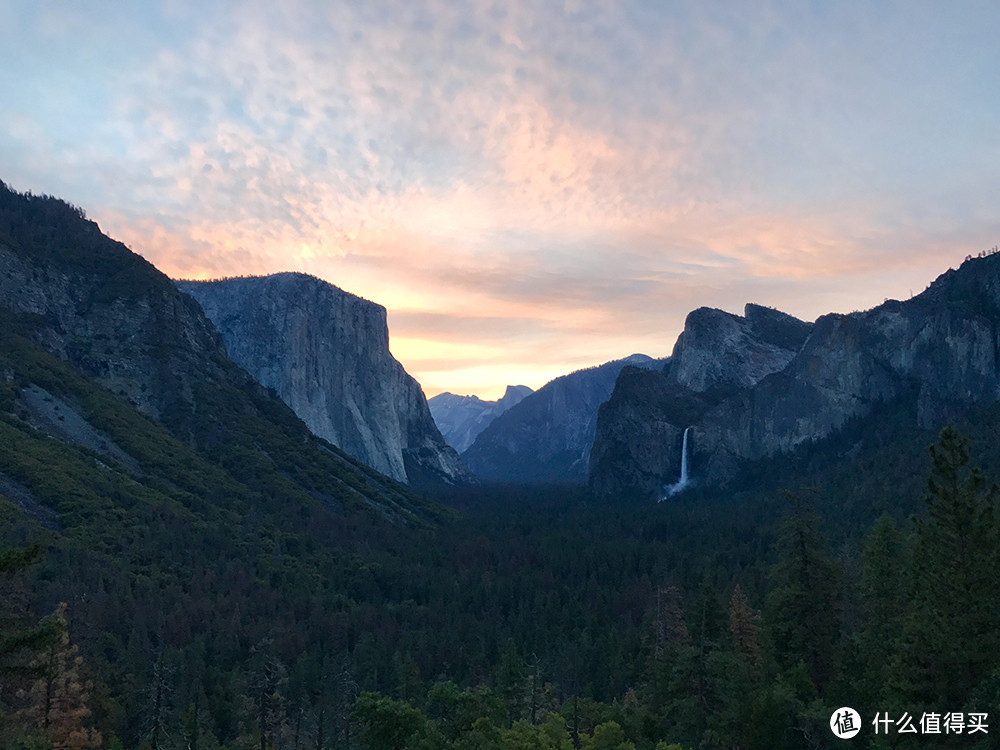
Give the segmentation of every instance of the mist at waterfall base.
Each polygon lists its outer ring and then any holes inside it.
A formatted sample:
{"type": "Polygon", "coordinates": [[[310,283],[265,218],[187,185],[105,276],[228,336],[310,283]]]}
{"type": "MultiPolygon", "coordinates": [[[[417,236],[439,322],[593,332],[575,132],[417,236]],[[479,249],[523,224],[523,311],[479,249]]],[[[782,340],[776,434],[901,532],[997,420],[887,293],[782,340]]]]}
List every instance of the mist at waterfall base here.
{"type": "Polygon", "coordinates": [[[691,427],[689,426],[684,430],[682,442],[681,468],[680,477],[678,481],[666,488],[664,493],[658,501],[662,502],[667,498],[671,497],[688,488],[690,484],[688,469],[689,456],[688,445],[688,438],[691,427]]]}

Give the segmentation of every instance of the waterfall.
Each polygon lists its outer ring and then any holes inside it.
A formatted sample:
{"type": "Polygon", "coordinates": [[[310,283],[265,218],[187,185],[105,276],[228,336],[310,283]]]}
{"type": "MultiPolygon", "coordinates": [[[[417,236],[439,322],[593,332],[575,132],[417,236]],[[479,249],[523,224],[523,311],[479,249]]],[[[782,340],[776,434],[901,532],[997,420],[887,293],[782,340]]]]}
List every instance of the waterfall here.
{"type": "Polygon", "coordinates": [[[688,471],[689,452],[688,450],[688,436],[691,429],[689,425],[685,430],[683,434],[682,445],[681,468],[680,479],[678,483],[681,487],[685,487],[689,484],[688,471]]]}
{"type": "Polygon", "coordinates": [[[667,488],[665,494],[661,497],[660,502],[684,490],[690,485],[689,476],[689,461],[688,438],[691,427],[689,426],[683,431],[681,458],[681,466],[680,477],[678,481],[667,488]]]}

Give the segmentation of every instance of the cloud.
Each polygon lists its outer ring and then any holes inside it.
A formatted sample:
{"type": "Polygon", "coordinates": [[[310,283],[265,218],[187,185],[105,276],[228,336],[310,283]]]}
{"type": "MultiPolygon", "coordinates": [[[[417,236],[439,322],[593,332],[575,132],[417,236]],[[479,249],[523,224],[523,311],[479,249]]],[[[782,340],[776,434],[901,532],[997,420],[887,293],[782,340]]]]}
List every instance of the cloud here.
{"type": "Polygon", "coordinates": [[[872,6],[809,6],[798,3],[478,2],[241,2],[107,5],[100,17],[74,6],[6,5],[0,65],[20,73],[1,83],[0,146],[12,185],[66,196],[172,276],[199,277],[305,270],[389,307],[394,349],[430,391],[448,387],[448,374],[493,396],[513,379],[528,381],[638,351],[667,354],[688,310],[708,304],[738,312],[751,299],[806,317],[875,304],[885,296],[903,296],[969,252],[995,244],[1000,225],[993,200],[1000,153],[995,127],[1000,111],[999,54],[989,34],[997,8],[911,3],[903,11],[872,6]]]}

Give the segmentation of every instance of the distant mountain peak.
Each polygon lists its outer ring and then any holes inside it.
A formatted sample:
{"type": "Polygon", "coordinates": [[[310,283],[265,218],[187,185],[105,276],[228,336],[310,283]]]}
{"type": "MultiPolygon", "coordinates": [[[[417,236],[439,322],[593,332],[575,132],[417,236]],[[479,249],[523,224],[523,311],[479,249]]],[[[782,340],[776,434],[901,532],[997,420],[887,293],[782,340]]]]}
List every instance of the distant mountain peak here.
{"type": "Polygon", "coordinates": [[[526,385],[508,385],[503,396],[496,401],[485,401],[474,395],[461,396],[446,392],[433,397],[427,402],[437,425],[448,444],[460,452],[467,448],[474,442],[475,438],[497,418],[534,391],[526,385]]]}
{"type": "Polygon", "coordinates": [[[656,368],[665,363],[642,354],[634,354],[626,358],[579,370],[554,379],[494,420],[461,455],[469,467],[481,479],[510,482],[573,482],[586,480],[599,406],[611,395],[617,375],[626,367],[656,368]]]}

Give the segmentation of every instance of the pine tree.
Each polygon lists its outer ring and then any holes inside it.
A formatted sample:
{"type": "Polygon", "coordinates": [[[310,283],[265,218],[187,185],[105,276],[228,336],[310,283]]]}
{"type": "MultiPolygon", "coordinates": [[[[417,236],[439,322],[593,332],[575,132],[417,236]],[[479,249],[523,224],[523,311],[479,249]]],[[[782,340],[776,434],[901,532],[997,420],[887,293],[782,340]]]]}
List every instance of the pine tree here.
{"type": "Polygon", "coordinates": [[[799,662],[803,663],[817,692],[821,692],[833,675],[837,657],[838,623],[838,578],[835,567],[823,551],[825,545],[816,515],[808,510],[797,496],[791,495],[792,513],[782,526],[778,542],[780,557],[772,569],[773,587],[767,601],[767,617],[768,627],[780,667],[793,670],[799,662]]]}
{"type": "Polygon", "coordinates": [[[761,656],[759,640],[759,614],[751,608],[741,587],[737,584],[734,588],[730,601],[729,614],[730,630],[734,647],[751,671],[755,672],[759,670],[761,665],[761,656]]]}
{"type": "Polygon", "coordinates": [[[13,577],[41,559],[41,552],[37,544],[29,547],[17,547],[0,550],[0,597],[4,604],[0,611],[0,705],[5,700],[8,687],[19,678],[35,675],[40,669],[39,655],[58,643],[63,635],[62,625],[57,618],[50,617],[35,626],[27,625],[28,617],[23,585],[13,577]]]}
{"type": "Polygon", "coordinates": [[[40,731],[30,712],[13,710],[16,705],[25,701],[35,681],[43,676],[43,655],[60,643],[64,634],[63,623],[54,617],[49,617],[36,624],[32,624],[27,605],[28,597],[24,586],[18,575],[40,559],[41,551],[38,545],[0,549],[0,633],[0,746],[12,745],[34,730],[36,734],[40,731]]]}
{"type": "Polygon", "coordinates": [[[941,431],[938,442],[930,448],[932,466],[925,497],[926,516],[915,521],[915,549],[912,586],[912,606],[905,628],[905,659],[899,676],[905,693],[915,705],[963,707],[981,681],[1000,663],[1000,600],[996,587],[1000,576],[1000,529],[997,512],[997,491],[977,469],[969,467],[968,441],[949,425],[941,431]]]}
{"type": "Polygon", "coordinates": [[[889,515],[883,515],[875,523],[866,535],[861,548],[861,566],[860,587],[862,622],[855,639],[855,661],[852,671],[851,687],[858,696],[859,710],[867,707],[874,711],[888,710],[894,704],[892,680],[894,665],[899,656],[902,621],[908,605],[907,577],[905,572],[908,564],[904,542],[894,520],[889,515]]]}
{"type": "Polygon", "coordinates": [[[92,684],[81,676],[83,660],[77,653],[77,648],[70,645],[65,615],[66,606],[63,602],[49,620],[58,624],[60,637],[49,645],[39,657],[38,664],[40,675],[21,696],[28,704],[21,712],[22,719],[40,728],[51,740],[54,750],[75,750],[100,746],[102,738],[99,732],[83,725],[91,713],[87,705],[92,684]]]}
{"type": "Polygon", "coordinates": [[[166,746],[167,734],[168,716],[172,707],[173,689],[173,668],[164,663],[162,649],[158,651],[157,658],[153,666],[152,679],[147,689],[146,727],[144,739],[148,741],[151,750],[161,750],[166,746]]]}
{"type": "Polygon", "coordinates": [[[285,708],[283,691],[286,681],[286,670],[283,663],[272,654],[272,642],[266,639],[252,649],[248,679],[248,705],[253,722],[256,728],[258,745],[259,750],[266,750],[275,746],[275,738],[283,727],[285,716],[285,708]]]}

